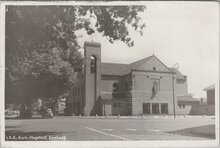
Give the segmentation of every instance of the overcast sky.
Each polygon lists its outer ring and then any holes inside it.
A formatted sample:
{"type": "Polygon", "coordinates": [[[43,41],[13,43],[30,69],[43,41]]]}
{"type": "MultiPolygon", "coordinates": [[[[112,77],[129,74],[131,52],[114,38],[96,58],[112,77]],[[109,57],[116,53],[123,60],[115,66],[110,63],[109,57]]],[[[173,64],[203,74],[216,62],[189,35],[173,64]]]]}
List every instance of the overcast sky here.
{"type": "Polygon", "coordinates": [[[206,94],[203,89],[215,83],[218,78],[219,65],[218,67],[219,59],[219,7],[217,2],[149,2],[145,4],[147,8],[144,13],[140,15],[147,26],[144,31],[144,35],[142,36],[132,30],[131,35],[134,39],[135,43],[134,47],[130,48],[125,44],[120,42],[116,42],[113,44],[109,43],[105,38],[98,34],[91,36],[87,36],[83,33],[81,33],[85,36],[79,39],[80,44],[83,45],[84,41],[89,41],[100,42],[102,45],[102,62],[123,63],[130,63],[151,55],[154,53],[163,63],[169,67],[172,67],[175,63],[179,63],[179,70],[188,77],[188,92],[194,94],[195,98],[206,97],[206,94]]]}

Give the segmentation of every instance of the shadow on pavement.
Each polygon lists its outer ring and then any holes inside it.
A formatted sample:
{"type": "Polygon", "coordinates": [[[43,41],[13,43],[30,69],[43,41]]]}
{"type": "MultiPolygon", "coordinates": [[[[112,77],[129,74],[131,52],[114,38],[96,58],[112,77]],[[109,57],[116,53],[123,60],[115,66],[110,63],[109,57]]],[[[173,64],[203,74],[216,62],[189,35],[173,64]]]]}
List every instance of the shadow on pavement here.
{"type": "Polygon", "coordinates": [[[188,128],[180,130],[179,130],[168,132],[165,133],[169,133],[176,134],[186,136],[197,137],[201,137],[211,139],[215,139],[215,125],[203,125],[205,126],[200,126],[196,127],[188,128]]]}

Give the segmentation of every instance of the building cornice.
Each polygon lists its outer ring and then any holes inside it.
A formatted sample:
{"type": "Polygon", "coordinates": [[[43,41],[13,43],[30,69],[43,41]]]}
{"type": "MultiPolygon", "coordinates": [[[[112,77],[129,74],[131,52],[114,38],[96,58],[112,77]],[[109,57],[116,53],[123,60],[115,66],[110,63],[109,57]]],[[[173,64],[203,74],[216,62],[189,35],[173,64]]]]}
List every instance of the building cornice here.
{"type": "Polygon", "coordinates": [[[131,69],[131,72],[144,72],[157,73],[164,73],[171,74],[175,74],[177,73],[173,72],[159,71],[147,70],[141,70],[131,69]]]}

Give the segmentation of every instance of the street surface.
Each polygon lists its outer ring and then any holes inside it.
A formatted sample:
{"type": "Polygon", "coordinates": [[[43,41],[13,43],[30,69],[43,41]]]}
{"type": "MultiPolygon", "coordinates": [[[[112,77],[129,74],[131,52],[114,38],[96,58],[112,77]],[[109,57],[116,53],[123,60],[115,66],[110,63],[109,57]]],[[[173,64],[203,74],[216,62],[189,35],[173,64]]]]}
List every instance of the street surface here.
{"type": "Polygon", "coordinates": [[[81,141],[92,141],[96,140],[100,141],[104,141],[139,140],[207,140],[211,140],[215,138],[214,134],[207,133],[207,134],[195,132],[197,131],[201,131],[201,129],[210,129],[214,130],[215,119],[211,118],[180,118],[174,119],[170,118],[166,119],[160,118],[156,119],[134,118],[100,118],[92,117],[94,118],[84,117],[74,117],[64,116],[62,117],[55,117],[52,119],[10,119],[5,121],[6,129],[6,140],[10,140],[14,141],[21,140],[27,141],[28,140],[58,140],[81,141]]]}

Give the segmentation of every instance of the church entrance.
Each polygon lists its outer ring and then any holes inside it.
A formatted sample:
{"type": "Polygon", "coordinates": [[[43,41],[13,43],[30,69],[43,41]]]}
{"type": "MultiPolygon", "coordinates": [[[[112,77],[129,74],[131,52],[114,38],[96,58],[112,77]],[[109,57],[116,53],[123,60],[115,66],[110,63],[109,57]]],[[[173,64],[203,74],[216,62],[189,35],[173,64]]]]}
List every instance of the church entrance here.
{"type": "Polygon", "coordinates": [[[159,103],[152,103],[152,114],[159,114],[159,103]]]}
{"type": "Polygon", "coordinates": [[[143,114],[150,114],[150,103],[143,103],[143,114]]]}
{"type": "Polygon", "coordinates": [[[161,114],[168,114],[168,103],[161,103],[161,114]]]}

